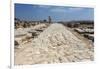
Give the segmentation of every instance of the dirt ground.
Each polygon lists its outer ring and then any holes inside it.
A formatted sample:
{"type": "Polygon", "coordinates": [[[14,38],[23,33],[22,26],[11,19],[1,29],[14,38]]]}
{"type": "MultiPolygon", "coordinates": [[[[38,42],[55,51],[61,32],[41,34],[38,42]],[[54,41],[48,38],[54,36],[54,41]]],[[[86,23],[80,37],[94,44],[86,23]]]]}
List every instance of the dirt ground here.
{"type": "Polygon", "coordinates": [[[61,24],[53,23],[55,24],[52,24],[48,27],[42,32],[37,36],[37,37],[26,40],[26,42],[20,42],[19,48],[17,49],[15,49],[15,53],[14,57],[15,61],[14,60],[15,65],[22,65],[39,64],[43,64],[60,63],[75,62],[92,61],[94,60],[94,48],[93,44],[79,34],[66,27],[61,24]]]}

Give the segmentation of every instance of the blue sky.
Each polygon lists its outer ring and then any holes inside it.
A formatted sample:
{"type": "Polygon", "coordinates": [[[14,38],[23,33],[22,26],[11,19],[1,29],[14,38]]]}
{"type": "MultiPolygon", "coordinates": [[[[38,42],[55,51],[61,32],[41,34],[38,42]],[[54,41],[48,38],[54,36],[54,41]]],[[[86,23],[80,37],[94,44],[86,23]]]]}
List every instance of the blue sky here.
{"type": "Polygon", "coordinates": [[[64,21],[79,20],[94,20],[94,9],[92,8],[76,7],[72,7],[64,6],[55,6],[43,5],[39,5],[25,4],[15,4],[15,17],[16,17],[22,20],[34,20],[32,21],[36,20],[35,21],[37,20],[41,20],[48,19],[48,16],[51,16],[52,20],[55,21],[64,21]]]}

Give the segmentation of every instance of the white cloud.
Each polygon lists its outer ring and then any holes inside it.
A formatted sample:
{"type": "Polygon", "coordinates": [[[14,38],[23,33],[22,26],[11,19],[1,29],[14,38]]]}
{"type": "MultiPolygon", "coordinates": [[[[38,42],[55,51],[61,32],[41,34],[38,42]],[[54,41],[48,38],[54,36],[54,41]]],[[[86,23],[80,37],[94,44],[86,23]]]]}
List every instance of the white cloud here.
{"type": "Polygon", "coordinates": [[[49,9],[50,7],[51,9],[51,6],[45,5],[33,5],[33,7],[45,8],[49,9]]]}
{"type": "Polygon", "coordinates": [[[73,11],[79,11],[84,9],[82,8],[68,8],[68,10],[73,11]]]}
{"type": "Polygon", "coordinates": [[[62,13],[66,12],[70,12],[79,11],[83,10],[83,8],[71,8],[61,7],[58,7],[50,9],[51,12],[64,12],[62,13]]]}
{"type": "Polygon", "coordinates": [[[55,9],[51,9],[52,12],[66,12],[66,10],[65,9],[61,9],[57,8],[55,9]]]}
{"type": "Polygon", "coordinates": [[[51,6],[45,5],[39,5],[40,8],[51,8],[51,6]]]}
{"type": "Polygon", "coordinates": [[[70,12],[83,10],[83,8],[78,8],[72,7],[68,7],[56,6],[43,5],[33,5],[33,7],[38,7],[47,9],[51,11],[52,12],[59,12],[57,13],[64,12],[62,13],[66,12],[70,12]]]}
{"type": "Polygon", "coordinates": [[[51,12],[66,12],[67,10],[63,7],[58,7],[50,9],[51,12]]]}

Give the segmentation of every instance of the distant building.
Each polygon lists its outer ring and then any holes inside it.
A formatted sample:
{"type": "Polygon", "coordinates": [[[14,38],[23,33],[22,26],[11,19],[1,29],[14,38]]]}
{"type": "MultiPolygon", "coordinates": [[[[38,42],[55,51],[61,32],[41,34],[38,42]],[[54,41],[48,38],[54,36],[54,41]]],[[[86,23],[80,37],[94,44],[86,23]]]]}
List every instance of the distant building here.
{"type": "Polygon", "coordinates": [[[51,19],[52,20],[50,16],[48,16],[48,22],[51,23],[51,19]]]}

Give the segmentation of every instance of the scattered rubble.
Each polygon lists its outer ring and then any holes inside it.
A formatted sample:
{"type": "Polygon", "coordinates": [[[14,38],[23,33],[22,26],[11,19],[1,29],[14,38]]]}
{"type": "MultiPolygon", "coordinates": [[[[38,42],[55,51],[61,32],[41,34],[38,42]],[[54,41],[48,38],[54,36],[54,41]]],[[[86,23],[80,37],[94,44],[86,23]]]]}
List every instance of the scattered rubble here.
{"type": "Polygon", "coordinates": [[[36,38],[42,31],[43,33],[43,29],[44,31],[46,27],[47,29],[48,25],[44,24],[40,24],[33,27],[27,28],[19,28],[15,29],[15,36],[14,34],[15,38],[15,48],[19,46],[21,45],[19,44],[25,43],[30,41],[30,39],[36,38]]]}
{"type": "Polygon", "coordinates": [[[77,32],[89,40],[93,42],[94,42],[94,22],[92,21],[75,21],[77,22],[73,21],[72,22],[66,23],[64,23],[64,26],[66,26],[70,28],[76,32],[77,32]],[[91,37],[91,35],[92,35],[92,36],[91,37]]]}

